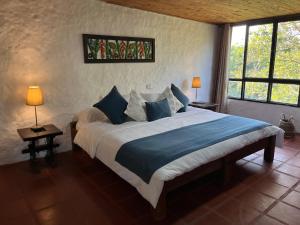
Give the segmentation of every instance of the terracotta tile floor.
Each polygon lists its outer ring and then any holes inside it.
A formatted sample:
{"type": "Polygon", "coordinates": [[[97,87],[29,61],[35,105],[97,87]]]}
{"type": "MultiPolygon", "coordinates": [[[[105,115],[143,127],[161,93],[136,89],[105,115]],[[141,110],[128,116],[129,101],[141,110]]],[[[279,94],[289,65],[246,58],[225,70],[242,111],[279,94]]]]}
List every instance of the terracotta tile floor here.
{"type": "Polygon", "coordinates": [[[168,216],[164,221],[154,222],[149,211],[149,204],[138,194],[136,190],[99,162],[93,161],[84,152],[68,152],[57,155],[57,165],[54,169],[47,167],[43,160],[39,160],[40,173],[36,174],[32,173],[27,162],[4,166],[0,167],[0,225],[114,225],[125,224],[136,225],[140,224],[181,225],[225,225],[229,224],[278,225],[283,224],[300,225],[300,135],[294,139],[285,141],[285,146],[281,149],[277,148],[273,165],[264,163],[261,151],[237,162],[236,167],[236,175],[230,188],[224,189],[220,186],[216,175],[201,179],[172,193],[168,197],[168,216]]]}

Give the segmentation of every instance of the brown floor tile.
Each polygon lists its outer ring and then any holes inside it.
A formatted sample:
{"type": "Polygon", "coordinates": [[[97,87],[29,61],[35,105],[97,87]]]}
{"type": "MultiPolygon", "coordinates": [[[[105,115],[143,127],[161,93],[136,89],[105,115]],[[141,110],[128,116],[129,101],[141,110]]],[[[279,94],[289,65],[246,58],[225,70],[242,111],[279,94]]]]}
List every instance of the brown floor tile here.
{"type": "Polygon", "coordinates": [[[264,180],[261,182],[259,182],[250,187],[252,188],[251,189],[255,190],[272,197],[277,199],[279,198],[289,190],[289,188],[283,186],[269,181],[268,180],[264,180]]]}
{"type": "MultiPolygon", "coordinates": [[[[182,215],[182,216],[179,217],[188,224],[190,224],[196,221],[200,218],[210,213],[211,211],[207,208],[203,206],[199,206],[192,209],[186,210],[185,209],[185,214],[183,215],[181,213],[177,214],[178,215],[182,215]]],[[[172,211],[171,213],[173,213],[172,211]]],[[[174,213],[176,214],[176,212],[174,213]]]]}
{"type": "Polygon", "coordinates": [[[244,160],[251,161],[259,157],[257,154],[252,154],[248,156],[243,158],[244,160]]]}
{"type": "Polygon", "coordinates": [[[261,166],[251,162],[248,162],[240,167],[236,170],[235,171],[235,179],[239,182],[243,183],[245,185],[250,185],[255,183],[261,180],[266,176],[268,172],[268,168],[265,168],[261,166]]]}
{"type": "Polygon", "coordinates": [[[1,219],[2,218],[15,218],[28,215],[29,213],[30,215],[30,210],[24,198],[20,198],[20,199],[15,200],[5,203],[0,201],[0,221],[1,219]]]}
{"type": "Polygon", "coordinates": [[[235,224],[248,224],[260,215],[259,212],[246,206],[246,207],[236,200],[229,200],[222,205],[220,206],[216,209],[217,213],[221,215],[230,221],[235,224]]]}
{"type": "Polygon", "coordinates": [[[232,222],[228,221],[224,218],[220,216],[215,213],[210,213],[206,215],[201,217],[194,223],[192,224],[197,225],[226,225],[230,225],[231,223],[232,222]]]}
{"type": "Polygon", "coordinates": [[[299,149],[300,141],[300,136],[298,133],[294,138],[286,139],[285,140],[284,145],[292,148],[299,149]]]}
{"type": "Polygon", "coordinates": [[[249,162],[244,165],[243,166],[247,171],[248,173],[253,174],[264,174],[268,171],[263,167],[261,166],[251,162],[249,162]]]}
{"type": "Polygon", "coordinates": [[[284,224],[270,217],[266,216],[263,216],[261,217],[252,224],[255,225],[282,225],[284,224]]]}
{"type": "Polygon", "coordinates": [[[298,154],[297,156],[293,158],[288,161],[287,160],[287,164],[294,166],[300,167],[300,155],[298,154]]]}
{"type": "Polygon", "coordinates": [[[3,203],[7,203],[16,200],[20,199],[23,195],[22,191],[19,187],[18,189],[18,185],[7,183],[6,179],[0,177],[0,194],[1,202],[3,203]]]}
{"type": "Polygon", "coordinates": [[[139,218],[144,216],[148,214],[150,214],[150,209],[151,207],[149,203],[139,195],[135,195],[133,196],[117,203],[120,209],[128,215],[133,218],[139,218]]]}
{"type": "Polygon", "coordinates": [[[203,204],[203,206],[208,207],[206,208],[212,209],[216,208],[226,201],[233,198],[233,197],[237,195],[243,191],[248,188],[247,186],[239,183],[235,184],[233,184],[226,188],[222,188],[220,185],[215,187],[215,189],[211,188],[213,187],[208,187],[203,190],[204,191],[198,190],[196,197],[197,196],[201,196],[201,198],[193,198],[193,196],[192,195],[193,200],[203,204]]]}
{"type": "Polygon", "coordinates": [[[299,208],[300,210],[300,193],[293,191],[289,193],[283,200],[283,202],[284,202],[299,208]]]}
{"type": "Polygon", "coordinates": [[[75,205],[71,205],[70,203],[59,203],[59,204],[40,210],[36,212],[36,214],[38,221],[41,225],[55,225],[66,224],[79,225],[83,223],[80,216],[76,214],[74,209],[75,205]]]}
{"type": "Polygon", "coordinates": [[[268,212],[268,216],[269,215],[287,224],[292,225],[299,225],[300,217],[300,210],[298,209],[283,203],[280,203],[280,201],[277,205],[268,212]]]}
{"type": "Polygon", "coordinates": [[[292,151],[288,151],[283,149],[277,148],[276,148],[274,156],[274,159],[280,161],[285,162],[290,159],[294,157],[297,153],[298,152],[292,151]]]}
{"type": "MultiPolygon", "coordinates": [[[[230,197],[230,194],[223,191],[221,186],[217,184],[213,183],[201,184],[202,183],[198,184],[197,185],[197,186],[190,190],[183,189],[184,193],[180,193],[177,195],[175,191],[173,195],[172,193],[171,195],[173,197],[175,193],[175,200],[177,197],[177,201],[181,202],[183,198],[188,198],[188,204],[192,204],[189,202],[195,202],[195,206],[198,207],[199,205],[204,206],[209,208],[213,208],[214,206],[219,204],[219,203],[224,201],[230,197]],[[185,197],[185,193],[188,193],[188,197],[185,197]]],[[[170,198],[170,203],[173,204],[173,201],[172,203],[170,198]]]]}
{"type": "Polygon", "coordinates": [[[225,189],[223,189],[219,188],[219,193],[213,196],[209,196],[209,197],[203,205],[211,209],[214,209],[218,207],[225,202],[233,198],[245,190],[249,187],[243,184],[239,183],[237,184],[233,184],[225,189]]]}
{"type": "Polygon", "coordinates": [[[170,215],[166,216],[168,217],[160,221],[155,221],[151,215],[148,215],[138,220],[135,224],[138,225],[186,225],[186,223],[180,218],[176,216],[170,215]]]}
{"type": "Polygon", "coordinates": [[[205,202],[204,206],[208,207],[209,208],[215,208],[217,207],[225,201],[233,197],[229,194],[225,192],[223,193],[219,193],[219,194],[214,196],[210,196],[208,200],[205,202]]]}
{"type": "Polygon", "coordinates": [[[273,172],[267,176],[266,179],[266,180],[277,183],[278,184],[282,185],[286,187],[291,187],[297,183],[298,181],[298,179],[296,178],[283,173],[275,171],[271,171],[273,172]]]}
{"type": "Polygon", "coordinates": [[[300,183],[295,187],[295,191],[300,192],[300,183]]]}
{"type": "Polygon", "coordinates": [[[1,225],[36,225],[38,224],[35,220],[34,216],[30,215],[26,215],[28,216],[23,216],[11,219],[1,219],[0,221],[1,225]]]}
{"type": "Polygon", "coordinates": [[[108,171],[104,172],[100,171],[99,173],[94,173],[92,176],[88,177],[89,181],[90,181],[101,188],[105,188],[106,187],[120,182],[120,177],[119,177],[114,173],[112,171],[108,171]]]}
{"type": "Polygon", "coordinates": [[[294,176],[298,178],[300,178],[300,168],[298,167],[293,166],[285,164],[283,166],[282,164],[279,168],[275,169],[277,170],[284,173],[294,176]]]}
{"type": "Polygon", "coordinates": [[[260,155],[260,156],[264,155],[264,150],[261,150],[255,153],[256,155],[260,155]]]}
{"type": "Polygon", "coordinates": [[[299,209],[290,205],[299,206],[300,184],[295,189],[270,211],[271,218],[267,215],[262,216],[258,210],[262,211],[275,201],[270,197],[279,198],[298,182],[299,178],[293,177],[298,174],[295,169],[298,165],[300,154],[300,136],[294,141],[287,141],[288,145],[284,149],[276,148],[276,157],[282,161],[289,160],[277,169],[286,171],[280,172],[273,169],[283,162],[275,161],[271,167],[264,163],[261,151],[246,158],[253,161],[239,160],[236,165],[236,177],[231,184],[231,188],[224,189],[219,183],[215,175],[192,183],[168,195],[168,215],[165,220],[158,222],[154,221],[149,209],[150,205],[140,196],[136,190],[101,163],[92,160],[83,152],[68,152],[57,155],[58,166],[54,168],[46,167],[44,160],[40,161],[41,170],[39,174],[33,174],[27,161],[11,165],[0,167],[0,224],[6,225],[25,224],[38,225],[51,224],[66,225],[70,224],[91,225],[147,225],[188,225],[202,224],[206,225],[213,224],[246,224],[253,220],[253,224],[276,225],[280,224],[278,220],[292,224],[299,219],[299,209]],[[273,214],[279,218],[274,220],[273,214]]]}
{"type": "Polygon", "coordinates": [[[30,206],[35,210],[37,210],[45,208],[55,204],[56,203],[62,200],[60,199],[59,198],[58,193],[57,193],[55,188],[53,187],[46,187],[42,188],[36,188],[31,190],[26,193],[25,192],[25,197],[30,206]]]}
{"type": "Polygon", "coordinates": [[[107,185],[104,189],[103,187],[103,191],[107,196],[107,197],[115,201],[120,201],[131,197],[138,194],[137,190],[132,186],[124,181],[120,180],[121,182],[122,183],[118,183],[108,186],[107,185]]]}
{"type": "Polygon", "coordinates": [[[248,162],[249,161],[247,161],[243,159],[239,160],[236,162],[236,164],[237,166],[241,166],[248,162]]]}
{"type": "Polygon", "coordinates": [[[263,166],[272,168],[276,168],[280,166],[283,163],[280,161],[274,160],[272,161],[274,162],[270,163],[265,162],[264,158],[265,157],[261,156],[257,158],[256,158],[253,160],[252,161],[253,163],[263,166]]]}
{"type": "Polygon", "coordinates": [[[274,204],[275,199],[269,197],[260,193],[252,191],[253,190],[247,190],[240,194],[241,195],[236,196],[236,199],[241,202],[240,203],[242,206],[247,207],[249,206],[261,212],[264,212],[273,202],[274,204]]]}

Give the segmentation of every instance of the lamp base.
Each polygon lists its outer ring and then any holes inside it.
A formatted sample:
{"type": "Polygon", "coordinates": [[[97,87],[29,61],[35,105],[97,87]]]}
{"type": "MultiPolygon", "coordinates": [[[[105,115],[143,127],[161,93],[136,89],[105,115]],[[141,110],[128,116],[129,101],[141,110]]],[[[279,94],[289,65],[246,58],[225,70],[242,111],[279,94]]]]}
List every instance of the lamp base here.
{"type": "Polygon", "coordinates": [[[42,127],[44,126],[40,126],[39,125],[31,127],[31,130],[35,132],[40,132],[46,130],[42,127]]]}

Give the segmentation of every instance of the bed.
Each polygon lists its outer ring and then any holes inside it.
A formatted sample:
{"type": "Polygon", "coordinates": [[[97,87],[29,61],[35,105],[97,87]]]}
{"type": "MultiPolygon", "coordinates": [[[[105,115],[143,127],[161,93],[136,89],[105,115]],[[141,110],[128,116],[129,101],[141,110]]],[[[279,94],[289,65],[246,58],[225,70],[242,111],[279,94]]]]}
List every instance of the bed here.
{"type": "Polygon", "coordinates": [[[239,121],[243,122],[245,118],[189,107],[186,113],[178,113],[174,116],[165,118],[151,122],[142,122],[130,121],[120,125],[114,125],[105,121],[97,121],[80,125],[75,121],[71,123],[71,129],[73,149],[82,149],[92,158],[97,158],[122,178],[135,187],[140,194],[152,205],[154,217],[159,220],[165,217],[167,208],[166,197],[169,192],[194,180],[216,171],[222,171],[224,184],[228,184],[234,172],[233,167],[236,161],[264,148],[264,161],[271,163],[274,157],[275,144],[281,147],[283,140],[283,131],[277,127],[259,121],[249,120],[249,123],[256,123],[260,125],[242,132],[239,128],[239,121]],[[182,136],[186,136],[185,143],[190,143],[192,139],[205,140],[197,145],[188,146],[192,151],[167,160],[161,165],[159,159],[173,155],[182,148],[188,148],[179,144],[182,136]],[[146,150],[156,144],[155,142],[166,144],[161,146],[162,155],[156,151],[157,156],[149,161],[147,156],[142,159],[140,155],[144,151],[138,148],[145,146],[146,150]],[[217,141],[207,143],[206,136],[215,136],[217,141]],[[226,130],[224,134],[227,138],[221,136],[222,130],[226,130]],[[208,135],[200,132],[212,132],[208,135]],[[174,147],[174,151],[170,150],[170,146],[174,147]],[[169,146],[168,142],[175,142],[169,146]],[[226,134],[231,130],[232,134],[226,134]]]}

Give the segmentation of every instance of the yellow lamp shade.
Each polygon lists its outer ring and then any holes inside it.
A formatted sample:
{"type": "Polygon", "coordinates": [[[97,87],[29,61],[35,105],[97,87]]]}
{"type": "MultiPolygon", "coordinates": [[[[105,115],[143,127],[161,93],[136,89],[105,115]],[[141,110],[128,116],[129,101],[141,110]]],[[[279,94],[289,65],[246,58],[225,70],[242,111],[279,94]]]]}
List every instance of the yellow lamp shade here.
{"type": "Polygon", "coordinates": [[[43,104],[44,102],[42,91],[40,87],[38,86],[29,86],[27,94],[26,103],[27,105],[32,106],[38,106],[43,104]]]}
{"type": "Polygon", "coordinates": [[[192,86],[192,88],[201,88],[201,78],[199,77],[193,77],[192,86]]]}

